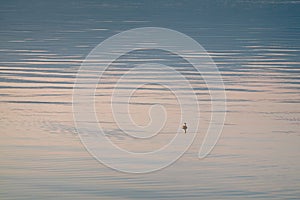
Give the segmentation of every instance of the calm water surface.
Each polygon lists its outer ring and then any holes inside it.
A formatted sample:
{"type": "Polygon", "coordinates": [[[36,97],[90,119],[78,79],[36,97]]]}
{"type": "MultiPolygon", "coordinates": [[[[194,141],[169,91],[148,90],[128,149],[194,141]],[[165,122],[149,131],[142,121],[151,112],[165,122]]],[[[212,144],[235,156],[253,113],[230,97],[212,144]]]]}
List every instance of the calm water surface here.
{"type": "MultiPolygon", "coordinates": [[[[300,199],[300,189],[300,57],[300,1],[267,0],[257,1],[203,1],[163,1],[159,2],[141,1],[102,1],[53,1],[49,2],[37,1],[3,1],[0,6],[0,134],[0,199],[7,199],[170,199],[300,199]],[[153,103],[160,103],[164,105],[169,114],[166,126],[153,141],[137,141],[122,134],[114,122],[108,102],[114,85],[120,76],[133,65],[149,61],[167,64],[183,72],[190,79],[197,94],[202,112],[201,119],[202,128],[192,146],[179,160],[169,167],[154,173],[137,175],[121,173],[110,169],[101,164],[89,154],[81,143],[75,129],[72,112],[72,91],[77,72],[82,61],[97,44],[109,37],[122,31],[145,26],[154,26],[170,28],[186,34],[199,42],[208,52],[218,66],[223,78],[226,89],[228,111],[222,135],[216,147],[206,159],[198,160],[197,154],[210,119],[210,98],[205,84],[184,61],[159,51],[137,51],[123,57],[108,69],[101,84],[96,91],[96,107],[99,117],[99,121],[113,142],[130,151],[147,152],[162,146],[172,138],[180,116],[176,99],[166,88],[151,85],[140,88],[134,95],[131,103],[132,117],[137,124],[144,125],[148,123],[149,117],[146,112],[153,103]]],[[[124,83],[124,90],[149,79],[163,80],[167,77],[151,69],[151,73],[137,73],[130,82],[124,83]]]]}

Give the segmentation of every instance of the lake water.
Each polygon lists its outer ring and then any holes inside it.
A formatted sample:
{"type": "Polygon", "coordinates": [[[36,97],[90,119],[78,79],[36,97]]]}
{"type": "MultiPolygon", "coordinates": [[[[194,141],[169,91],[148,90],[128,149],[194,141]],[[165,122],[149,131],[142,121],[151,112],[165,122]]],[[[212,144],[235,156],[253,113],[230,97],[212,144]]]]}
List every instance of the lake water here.
{"type": "MultiPolygon", "coordinates": [[[[166,199],[300,199],[300,55],[300,1],[267,0],[257,1],[207,1],[126,1],[70,1],[10,1],[2,2],[0,8],[0,102],[0,134],[0,199],[166,199]],[[205,159],[198,159],[198,152],[209,124],[210,114],[210,98],[205,84],[201,78],[196,78],[190,68],[183,62],[161,52],[153,51],[133,53],[109,68],[104,77],[104,83],[99,85],[96,94],[95,103],[99,122],[112,141],[128,151],[147,152],[159,148],[171,139],[176,132],[180,116],[176,99],[166,88],[153,85],[142,87],[132,97],[132,118],[139,126],[149,123],[148,109],[155,103],[165,104],[165,109],[169,113],[165,128],[152,140],[138,141],[122,134],[114,122],[108,101],[115,83],[132,62],[142,63],[150,60],[175,66],[191,78],[198,98],[201,111],[200,123],[201,128],[193,144],[183,156],[169,167],[152,173],[140,174],[129,174],[110,169],[99,162],[90,155],[81,142],[75,127],[72,110],[72,95],[74,82],[81,63],[93,48],[108,37],[126,30],[141,27],[163,27],[182,32],[197,41],[205,48],[220,70],[226,88],[227,104],[226,120],[221,137],[214,149],[205,159]]],[[[125,82],[122,86],[126,89],[146,80],[162,80],[166,78],[157,73],[137,73],[132,82],[125,82]]]]}

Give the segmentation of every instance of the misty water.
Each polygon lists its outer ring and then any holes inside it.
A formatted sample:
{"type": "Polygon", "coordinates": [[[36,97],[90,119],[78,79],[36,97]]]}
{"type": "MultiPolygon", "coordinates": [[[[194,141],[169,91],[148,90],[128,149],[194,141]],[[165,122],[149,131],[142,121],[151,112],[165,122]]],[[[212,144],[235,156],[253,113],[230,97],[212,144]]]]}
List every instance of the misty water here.
{"type": "MultiPolygon", "coordinates": [[[[0,199],[7,199],[217,199],[300,199],[300,194],[300,131],[300,33],[300,1],[267,0],[257,1],[235,1],[231,0],[213,1],[198,1],[66,1],[8,1],[0,3],[0,112],[0,199]],[[155,104],[163,105],[168,115],[166,123],[158,135],[150,140],[139,140],[129,137],[120,130],[114,120],[110,106],[111,93],[117,80],[133,66],[145,63],[159,63],[174,67],[190,80],[197,95],[201,112],[200,119],[200,129],[193,144],[183,156],[170,166],[156,172],[143,174],[129,174],[110,169],[91,156],[80,141],[73,119],[72,106],[72,94],[77,72],[82,62],[94,47],[109,37],[126,30],[141,27],[162,27],[172,29],[186,34],[201,44],[218,67],[225,85],[227,108],[225,124],[219,141],[211,153],[204,159],[198,159],[198,153],[210,121],[210,95],[204,80],[181,58],[159,50],[141,50],[125,55],[108,68],[99,84],[95,93],[95,106],[100,124],[109,139],[120,147],[132,152],[148,152],[160,148],[173,138],[181,124],[178,103],[175,96],[166,88],[160,85],[146,85],[140,88],[134,93],[130,103],[132,118],[137,125],[143,126],[150,122],[148,111],[155,104]]],[[[132,76],[132,81],[122,82],[122,89],[126,90],[149,80],[163,81],[171,77],[150,66],[147,73],[137,73],[132,76]]],[[[192,54],[189,56],[208,56],[199,54],[192,54]]],[[[142,164],[135,168],[144,168],[142,164]]],[[[135,132],[134,126],[131,131],[135,132]]]]}

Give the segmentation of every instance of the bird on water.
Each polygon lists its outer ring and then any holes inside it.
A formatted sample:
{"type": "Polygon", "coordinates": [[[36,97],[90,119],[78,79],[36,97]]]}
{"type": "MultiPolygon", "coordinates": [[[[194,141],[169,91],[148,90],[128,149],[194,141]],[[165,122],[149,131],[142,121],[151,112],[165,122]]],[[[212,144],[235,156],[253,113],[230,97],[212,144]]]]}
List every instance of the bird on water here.
{"type": "Polygon", "coordinates": [[[183,126],[182,127],[182,128],[186,134],[187,126],[185,122],[183,126]]]}

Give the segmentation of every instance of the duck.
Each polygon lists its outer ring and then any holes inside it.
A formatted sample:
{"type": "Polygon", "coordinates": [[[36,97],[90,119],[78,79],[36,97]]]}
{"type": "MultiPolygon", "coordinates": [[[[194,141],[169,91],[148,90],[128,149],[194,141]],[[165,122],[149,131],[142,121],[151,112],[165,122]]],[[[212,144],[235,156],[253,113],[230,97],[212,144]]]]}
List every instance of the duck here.
{"type": "Polygon", "coordinates": [[[187,127],[188,128],[185,122],[183,126],[182,127],[182,128],[186,134],[187,127]]]}

